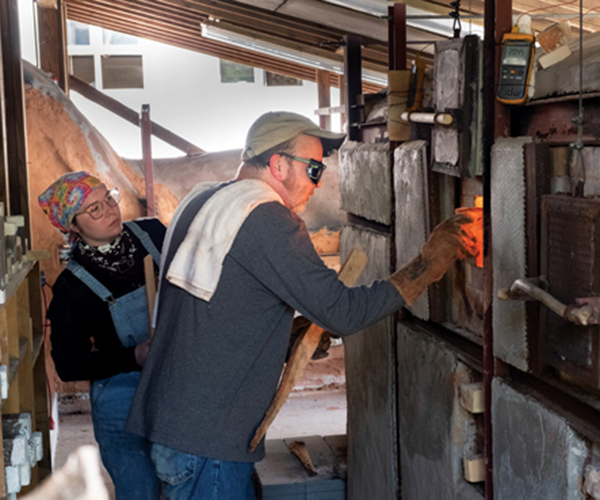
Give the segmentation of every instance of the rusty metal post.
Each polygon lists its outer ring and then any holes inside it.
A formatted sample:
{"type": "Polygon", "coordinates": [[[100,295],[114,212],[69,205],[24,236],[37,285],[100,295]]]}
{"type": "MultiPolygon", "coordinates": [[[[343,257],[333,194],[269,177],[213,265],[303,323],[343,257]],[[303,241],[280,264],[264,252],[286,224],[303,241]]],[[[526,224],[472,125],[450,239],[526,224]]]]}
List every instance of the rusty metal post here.
{"type": "Polygon", "coordinates": [[[362,94],[362,74],[361,37],[356,35],[344,35],[344,73],[347,92],[346,93],[346,110],[348,139],[352,141],[356,141],[360,139],[360,131],[356,125],[359,119],[359,115],[357,105],[357,96],[362,94]]]}
{"type": "MultiPolygon", "coordinates": [[[[406,54],[406,5],[402,3],[396,3],[388,8],[389,19],[388,26],[388,50],[389,54],[388,65],[390,71],[405,70],[407,65],[406,54]]],[[[392,208],[390,230],[391,243],[390,247],[390,274],[395,272],[397,267],[396,226],[396,201],[395,190],[392,188],[391,203],[392,208]]],[[[402,486],[399,430],[396,429],[396,441],[395,446],[397,478],[397,491],[401,491],[402,486]]],[[[394,175],[394,150],[399,146],[400,142],[390,141],[390,167],[391,185],[395,186],[394,175]]],[[[393,351],[392,361],[395,368],[393,374],[395,387],[399,387],[398,372],[398,357],[397,352],[393,351]]],[[[393,345],[397,345],[397,326],[401,312],[395,312],[392,329],[393,345]]],[[[397,397],[393,397],[397,422],[401,411],[397,397]]]]}
{"type": "Polygon", "coordinates": [[[142,139],[142,149],[145,171],[146,198],[147,204],[147,216],[152,217],[156,216],[154,192],[154,172],[151,146],[152,124],[150,120],[150,104],[143,104],[140,117],[140,124],[142,139]]]}
{"type": "Polygon", "coordinates": [[[494,111],[496,103],[495,94],[496,79],[495,62],[495,14],[496,0],[485,0],[484,10],[483,77],[483,129],[482,133],[483,143],[484,209],[484,321],[483,344],[483,376],[485,400],[484,423],[485,477],[485,500],[493,500],[493,460],[491,391],[494,374],[493,329],[492,307],[493,299],[492,235],[491,230],[491,150],[494,140],[494,111]]]}
{"type": "Polygon", "coordinates": [[[407,55],[406,14],[406,4],[402,3],[395,3],[393,7],[388,7],[389,11],[392,15],[392,24],[390,30],[390,36],[389,40],[390,46],[390,70],[403,70],[407,69],[407,55]]]}
{"type": "Polygon", "coordinates": [[[508,107],[501,105],[495,97],[498,80],[498,70],[501,54],[501,42],[502,34],[510,30],[512,22],[512,0],[485,0],[484,12],[483,97],[483,162],[484,184],[484,335],[483,356],[485,401],[484,424],[486,469],[485,480],[485,500],[493,500],[493,452],[492,433],[491,388],[497,364],[494,357],[493,344],[492,308],[493,294],[492,241],[491,202],[491,148],[496,138],[510,135],[510,115],[508,107]]]}

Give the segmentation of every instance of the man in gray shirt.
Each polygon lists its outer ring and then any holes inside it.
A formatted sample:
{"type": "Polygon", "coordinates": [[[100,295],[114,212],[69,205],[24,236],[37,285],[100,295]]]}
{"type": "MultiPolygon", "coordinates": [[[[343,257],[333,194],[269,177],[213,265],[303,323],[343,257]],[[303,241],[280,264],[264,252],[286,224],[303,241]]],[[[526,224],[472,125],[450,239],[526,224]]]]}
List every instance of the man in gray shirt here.
{"type": "Polygon", "coordinates": [[[284,364],[295,310],[332,333],[348,336],[387,316],[414,299],[433,281],[440,279],[455,259],[474,253],[475,241],[465,225],[472,220],[465,216],[458,216],[437,227],[419,257],[386,280],[376,281],[369,286],[345,287],[317,255],[303,221],[298,216],[318,186],[325,167],[321,159],[339,147],[345,135],[324,131],[308,119],[294,113],[280,112],[263,114],[249,129],[239,171],[235,181],[195,191],[184,201],[172,221],[163,251],[156,332],[130,413],[128,429],[153,441],[152,457],[159,477],[165,482],[166,500],[210,499],[217,500],[252,500],[251,478],[254,463],[264,458],[264,442],[249,454],[248,446],[274,395],[284,364]]]}

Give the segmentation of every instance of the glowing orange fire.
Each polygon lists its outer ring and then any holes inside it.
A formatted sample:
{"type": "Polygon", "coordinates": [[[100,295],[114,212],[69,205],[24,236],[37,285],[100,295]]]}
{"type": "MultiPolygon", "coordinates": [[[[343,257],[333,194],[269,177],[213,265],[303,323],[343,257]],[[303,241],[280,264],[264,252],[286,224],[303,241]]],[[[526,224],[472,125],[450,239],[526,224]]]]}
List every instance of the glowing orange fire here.
{"type": "Polygon", "coordinates": [[[469,228],[477,238],[477,244],[479,252],[476,258],[476,263],[477,267],[483,267],[483,196],[476,196],[475,199],[474,207],[470,207],[460,208],[456,210],[456,213],[463,213],[473,218],[473,222],[469,228]]]}

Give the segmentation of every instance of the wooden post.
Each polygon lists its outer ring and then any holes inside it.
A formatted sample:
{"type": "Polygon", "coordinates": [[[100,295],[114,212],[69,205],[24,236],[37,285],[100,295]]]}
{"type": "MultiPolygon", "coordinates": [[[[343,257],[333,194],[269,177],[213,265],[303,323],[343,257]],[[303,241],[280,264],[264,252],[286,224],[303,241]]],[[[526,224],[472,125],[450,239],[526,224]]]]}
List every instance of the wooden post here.
{"type": "MultiPolygon", "coordinates": [[[[330,71],[322,70],[316,69],[316,78],[318,90],[318,108],[331,107],[330,86],[330,71]]],[[[320,121],[320,127],[325,130],[331,130],[331,115],[320,115],[319,119],[320,121]]]]}
{"type": "Polygon", "coordinates": [[[155,208],[153,172],[153,163],[151,147],[152,125],[150,118],[150,104],[143,104],[140,119],[140,125],[142,136],[142,148],[145,171],[146,199],[147,203],[147,217],[154,217],[156,213],[155,208]]]}
{"type": "Polygon", "coordinates": [[[0,4],[0,24],[2,48],[4,91],[7,156],[8,161],[7,176],[9,196],[9,205],[6,212],[13,215],[19,214],[25,216],[25,227],[28,240],[30,240],[29,196],[27,150],[25,119],[25,109],[22,66],[18,17],[18,0],[3,0],[0,4]]]}
{"type": "Polygon", "coordinates": [[[42,70],[48,73],[55,78],[59,86],[63,91],[67,92],[68,80],[68,71],[66,47],[66,34],[65,11],[66,7],[63,2],[59,2],[56,8],[48,7],[42,7],[40,3],[37,3],[37,9],[39,40],[40,65],[42,70]]]}

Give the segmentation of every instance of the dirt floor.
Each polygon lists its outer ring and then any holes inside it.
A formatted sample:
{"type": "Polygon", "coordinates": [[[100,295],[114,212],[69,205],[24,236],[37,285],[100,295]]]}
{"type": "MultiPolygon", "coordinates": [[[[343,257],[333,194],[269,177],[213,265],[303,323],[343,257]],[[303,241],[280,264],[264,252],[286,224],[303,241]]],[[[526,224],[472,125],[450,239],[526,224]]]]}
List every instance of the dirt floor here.
{"type": "MultiPolygon", "coordinates": [[[[316,435],[337,435],[346,433],[346,401],[343,345],[331,346],[328,358],[311,362],[297,385],[267,433],[267,439],[316,435]]],[[[84,397],[63,399],[59,404],[59,430],[54,462],[55,471],[63,465],[72,451],[85,444],[95,444],[89,408],[89,400],[84,397]]],[[[112,499],[114,499],[114,489],[107,473],[103,470],[103,476],[112,499]]]]}

